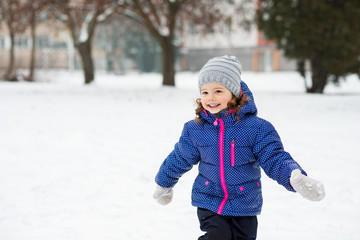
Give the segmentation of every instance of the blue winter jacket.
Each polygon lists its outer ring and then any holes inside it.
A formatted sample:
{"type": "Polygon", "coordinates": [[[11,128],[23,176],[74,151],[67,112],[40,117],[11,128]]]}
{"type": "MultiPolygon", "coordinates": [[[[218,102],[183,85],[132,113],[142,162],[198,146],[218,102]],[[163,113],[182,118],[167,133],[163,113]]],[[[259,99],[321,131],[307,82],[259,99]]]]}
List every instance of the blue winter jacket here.
{"type": "Polygon", "coordinates": [[[306,174],[299,165],[284,149],[280,137],[270,122],[256,116],[257,110],[252,94],[245,83],[241,82],[242,91],[251,99],[239,112],[240,121],[226,110],[221,111],[216,117],[212,114],[207,112],[201,113],[201,122],[190,121],[185,124],[180,138],[174,149],[165,160],[161,166],[155,180],[158,185],[168,188],[173,187],[181,176],[199,162],[199,173],[193,185],[192,196],[192,204],[197,207],[204,208],[222,215],[235,216],[251,216],[260,214],[263,200],[261,190],[261,175],[260,166],[266,174],[290,191],[294,191],[290,184],[289,180],[291,173],[294,169],[300,169],[306,174]]]}

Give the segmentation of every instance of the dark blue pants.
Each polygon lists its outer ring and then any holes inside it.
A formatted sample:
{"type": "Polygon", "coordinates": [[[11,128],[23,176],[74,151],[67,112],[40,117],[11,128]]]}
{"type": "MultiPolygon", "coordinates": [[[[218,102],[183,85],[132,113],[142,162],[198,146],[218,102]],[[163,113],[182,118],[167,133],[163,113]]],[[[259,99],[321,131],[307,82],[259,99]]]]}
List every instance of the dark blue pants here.
{"type": "Polygon", "coordinates": [[[197,239],[200,240],[256,240],[258,222],[256,216],[243,216],[239,217],[227,216],[223,216],[208,210],[200,208],[198,208],[197,212],[200,223],[200,229],[207,233],[197,239]]]}

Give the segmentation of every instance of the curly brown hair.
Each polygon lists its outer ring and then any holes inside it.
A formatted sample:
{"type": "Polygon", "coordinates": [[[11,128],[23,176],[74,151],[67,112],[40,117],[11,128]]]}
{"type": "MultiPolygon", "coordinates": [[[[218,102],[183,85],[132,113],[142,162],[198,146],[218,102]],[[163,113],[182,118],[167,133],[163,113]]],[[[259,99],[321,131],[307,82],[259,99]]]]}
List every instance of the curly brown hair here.
{"type": "MultiPolygon", "coordinates": [[[[238,114],[242,107],[250,101],[250,98],[245,94],[240,95],[242,96],[236,97],[233,93],[232,95],[232,99],[228,102],[227,107],[229,110],[229,112],[234,109],[234,111],[232,111],[233,116],[238,119],[238,122],[241,119],[239,115],[238,114]]],[[[201,103],[201,98],[197,98],[196,101],[197,107],[195,111],[196,115],[195,120],[197,122],[201,122],[201,117],[200,113],[204,110],[204,108],[201,103]]]]}

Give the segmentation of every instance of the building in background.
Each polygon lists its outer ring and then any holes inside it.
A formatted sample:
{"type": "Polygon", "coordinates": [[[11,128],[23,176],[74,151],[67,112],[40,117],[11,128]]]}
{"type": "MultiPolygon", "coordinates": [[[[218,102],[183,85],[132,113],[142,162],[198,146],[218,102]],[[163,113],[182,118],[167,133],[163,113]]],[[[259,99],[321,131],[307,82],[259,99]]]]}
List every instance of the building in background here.
{"type": "MultiPolygon", "coordinates": [[[[70,35],[61,24],[53,24],[51,27],[45,24],[40,24],[37,26],[36,47],[36,68],[58,68],[62,69],[66,68],[71,69],[75,69],[75,59],[74,61],[75,52],[70,35]]],[[[28,30],[23,33],[15,35],[15,66],[17,69],[28,68],[30,63],[31,45],[32,45],[29,30],[28,30]]],[[[7,28],[4,23],[0,28],[0,70],[6,69],[9,61],[10,38],[8,35],[7,28]]]]}
{"type": "Polygon", "coordinates": [[[183,43],[180,49],[183,58],[179,68],[194,71],[199,70],[206,62],[210,57],[225,55],[233,55],[238,57],[243,66],[244,70],[249,71],[291,71],[296,69],[296,62],[285,58],[282,52],[276,48],[275,42],[264,39],[262,33],[257,30],[256,26],[254,26],[248,31],[238,26],[225,26],[221,32],[216,32],[205,35],[199,34],[194,31],[192,26],[187,26],[183,38],[183,43]]]}

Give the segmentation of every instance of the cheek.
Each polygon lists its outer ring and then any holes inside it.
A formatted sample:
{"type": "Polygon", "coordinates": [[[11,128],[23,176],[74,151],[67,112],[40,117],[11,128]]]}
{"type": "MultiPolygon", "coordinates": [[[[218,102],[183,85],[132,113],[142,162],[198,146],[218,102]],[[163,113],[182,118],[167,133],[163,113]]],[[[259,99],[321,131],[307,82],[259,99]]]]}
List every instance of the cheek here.
{"type": "Polygon", "coordinates": [[[222,105],[227,105],[229,101],[229,99],[225,97],[223,98],[221,98],[220,101],[222,105]]]}
{"type": "Polygon", "coordinates": [[[200,101],[203,107],[205,104],[206,100],[202,97],[200,100],[200,101]]]}

